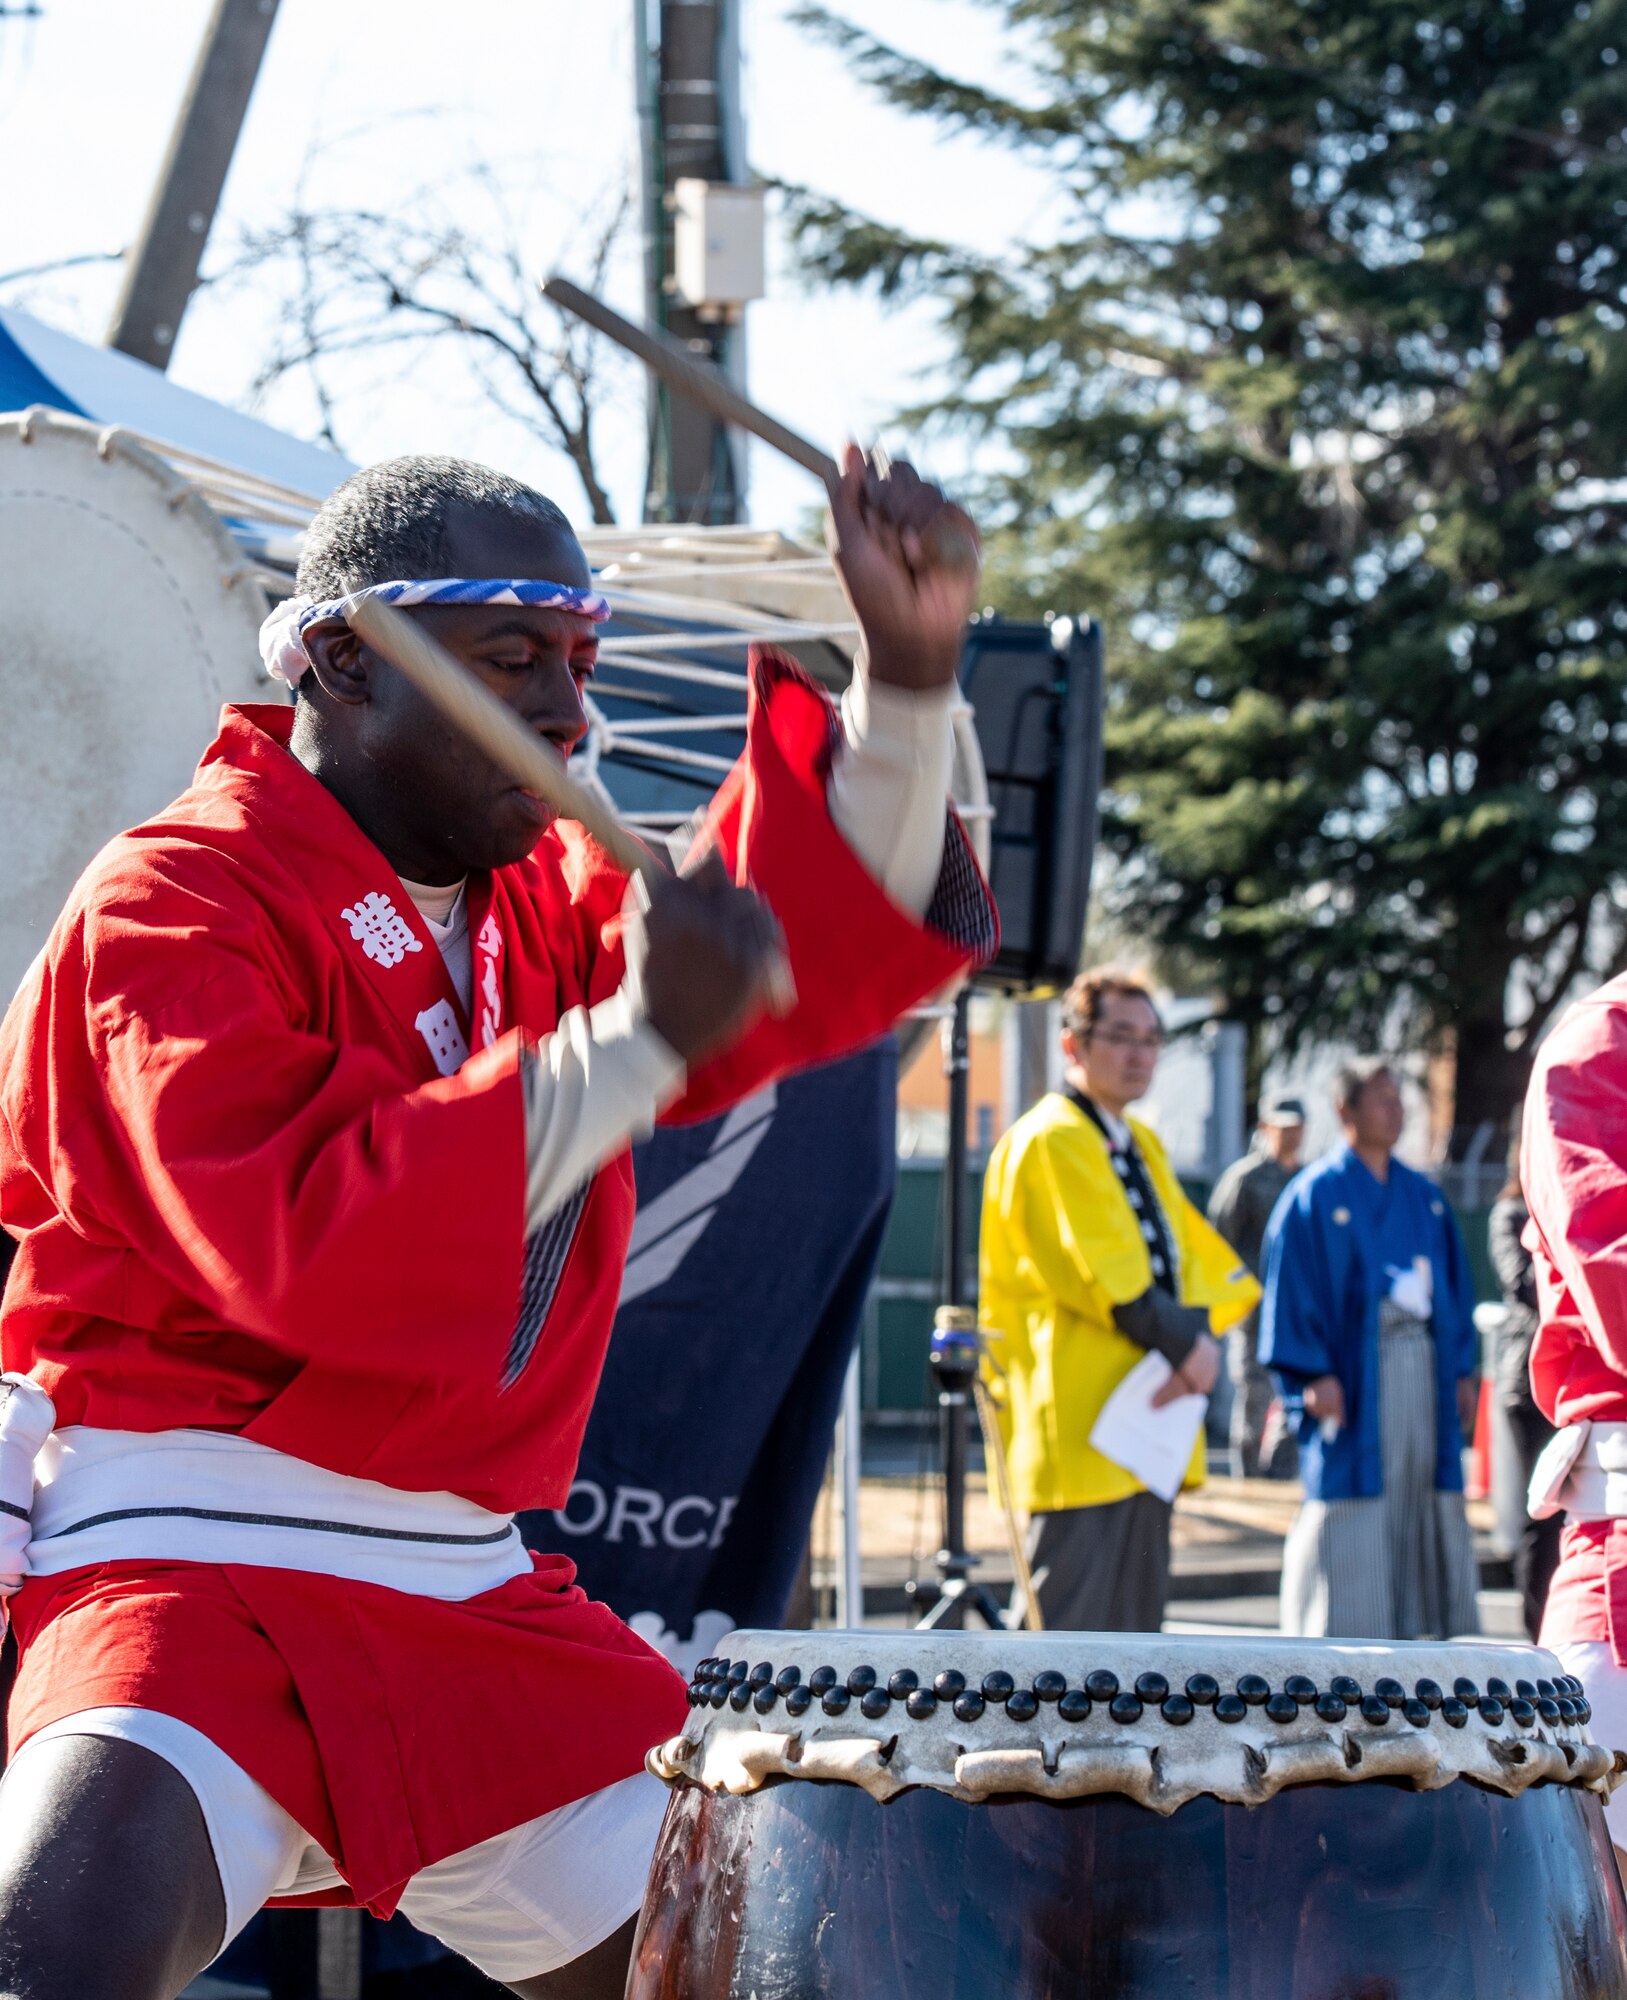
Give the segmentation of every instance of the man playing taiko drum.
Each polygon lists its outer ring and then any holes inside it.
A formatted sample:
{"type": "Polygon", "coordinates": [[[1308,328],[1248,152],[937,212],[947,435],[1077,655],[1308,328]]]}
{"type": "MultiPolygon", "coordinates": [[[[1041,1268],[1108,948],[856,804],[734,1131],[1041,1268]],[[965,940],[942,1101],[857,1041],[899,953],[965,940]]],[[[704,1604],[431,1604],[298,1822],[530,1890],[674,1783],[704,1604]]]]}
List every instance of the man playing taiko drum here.
{"type": "Polygon", "coordinates": [[[294,706],[228,710],[191,791],[91,864],[0,1030],[0,1219],[21,1241],[5,1304],[0,1496],[21,1655],[0,1811],[0,1991],[27,2000],[173,1996],[268,1896],[399,1908],[522,1994],[619,1996],[662,1798],[641,1757],[686,1714],[679,1676],[577,1587],[568,1561],[522,1550],[514,1510],[563,1507],[609,1334],[634,1205],[628,1142],[657,1116],[704,1117],[779,1073],[863,1043],[993,945],[988,893],[946,803],[952,686],[977,570],[936,560],[936,528],[969,547],[969,526],[905,466],[883,480],[851,449],[833,512],[835,557],[864,639],[842,717],[788,659],[754,656],[747,748],[706,823],[713,859],[636,905],[605,855],[462,741],[346,624],[343,600],[364,589],[403,605],[563,758],[581,738],[603,602],[564,517],[537,493],[456,460],[401,460],[354,477],[322,509],[307,536],[294,608],[268,622],[268,665],[298,689],[294,706]],[[764,1004],[782,940],[797,998],[778,1018],[764,1004]]]}
{"type": "MultiPolygon", "coordinates": [[[[1587,1685],[1596,1740],[1612,1748],[1627,1748],[1627,979],[1624,975],[1574,1005],[1542,1046],[1526,1101],[1520,1164],[1530,1218],[1524,1239],[1534,1259],[1539,1319],[1530,1359],[1532,1395],[1559,1432],[1537,1461],[1529,1497],[1538,1520],[1561,1510],[1568,1516],[1539,1638],[1587,1685]]],[[[1606,1811],[1619,1857],[1627,1867],[1627,1801],[1619,1790],[1606,1811]]]]}

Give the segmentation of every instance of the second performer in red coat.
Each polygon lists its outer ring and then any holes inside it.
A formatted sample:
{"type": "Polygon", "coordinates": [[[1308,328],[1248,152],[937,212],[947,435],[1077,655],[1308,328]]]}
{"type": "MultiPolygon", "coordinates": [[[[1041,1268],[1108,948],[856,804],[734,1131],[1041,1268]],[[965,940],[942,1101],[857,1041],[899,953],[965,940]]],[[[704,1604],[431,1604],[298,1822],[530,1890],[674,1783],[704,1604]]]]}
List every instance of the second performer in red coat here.
{"type": "MultiPolygon", "coordinates": [[[[1585,1685],[1597,1740],[1627,1749],[1627,978],[1618,978],[1572,1007],[1542,1045],[1526,1104],[1520,1173],[1530,1213],[1525,1240],[1533,1255],[1540,1322],[1531,1350],[1532,1395],[1558,1433],[1538,1461],[1530,1495],[1533,1513],[1565,1512],[1566,1523],[1539,1637],[1585,1685]]],[[[1619,1791],[1606,1812],[1619,1855],[1627,1866],[1627,1800],[1619,1791]]]]}

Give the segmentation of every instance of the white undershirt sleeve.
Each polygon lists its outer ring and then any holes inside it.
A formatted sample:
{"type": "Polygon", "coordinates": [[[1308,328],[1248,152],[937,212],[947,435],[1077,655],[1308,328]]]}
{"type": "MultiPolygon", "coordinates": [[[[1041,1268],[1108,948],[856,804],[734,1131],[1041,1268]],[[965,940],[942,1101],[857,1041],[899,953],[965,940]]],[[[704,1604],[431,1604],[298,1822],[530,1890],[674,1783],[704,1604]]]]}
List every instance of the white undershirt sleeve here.
{"type": "Polygon", "coordinates": [[[917,920],[926,913],[941,871],[953,750],[950,713],[959,691],[953,685],[917,691],[870,680],[860,661],[841,704],[844,741],[834,761],[826,794],[833,822],[859,860],[893,902],[917,920]]]}
{"type": "MultiPolygon", "coordinates": [[[[634,1140],[647,1135],[659,1113],[684,1088],[685,1064],[647,1021],[641,978],[645,947],[641,905],[632,893],[624,912],[625,978],[617,993],[592,1008],[568,1009],[553,1033],[523,1051],[521,1063],[526,1155],[525,1233],[529,1235],[588,1178],[634,1140]]],[[[404,882],[440,952],[466,1009],[472,992],[472,954],[463,884],[445,890],[404,882]]]]}
{"type": "Polygon", "coordinates": [[[522,1065],[526,1144],[526,1232],[529,1236],[583,1182],[634,1140],[648,1135],[660,1110],[682,1090],[685,1064],[650,1025],[625,986],[593,1008],[572,1007],[561,1018],[555,1031],[527,1050],[522,1065]]]}
{"type": "Polygon", "coordinates": [[[568,1009],[552,1033],[527,1050],[522,1064],[527,1158],[525,1233],[530,1234],[588,1178],[633,1141],[648,1135],[660,1111],[683,1091],[687,1073],[685,1063],[647,1020],[642,974],[646,948],[642,902],[636,884],[630,884],[623,910],[624,981],[614,994],[593,1007],[568,1009]]]}

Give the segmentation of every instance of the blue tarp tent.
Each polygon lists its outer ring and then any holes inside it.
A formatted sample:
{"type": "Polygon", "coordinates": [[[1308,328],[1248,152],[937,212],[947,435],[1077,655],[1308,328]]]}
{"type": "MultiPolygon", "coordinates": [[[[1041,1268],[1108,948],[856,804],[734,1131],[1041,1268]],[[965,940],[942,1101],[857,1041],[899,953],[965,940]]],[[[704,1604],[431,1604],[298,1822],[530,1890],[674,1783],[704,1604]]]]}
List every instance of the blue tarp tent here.
{"type": "Polygon", "coordinates": [[[160,371],[115,351],[76,339],[16,309],[0,306],[0,411],[16,411],[40,404],[99,423],[121,425],[163,445],[228,466],[237,472],[320,499],[354,468],[342,457],[174,384],[160,371]]]}

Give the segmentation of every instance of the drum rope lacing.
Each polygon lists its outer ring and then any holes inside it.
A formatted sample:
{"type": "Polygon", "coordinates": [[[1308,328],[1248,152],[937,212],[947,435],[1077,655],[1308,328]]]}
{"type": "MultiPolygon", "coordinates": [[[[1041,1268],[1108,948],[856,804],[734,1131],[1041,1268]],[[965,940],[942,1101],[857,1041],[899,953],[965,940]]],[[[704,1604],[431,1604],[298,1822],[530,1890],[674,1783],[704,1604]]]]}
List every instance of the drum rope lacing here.
{"type": "Polygon", "coordinates": [[[1332,1675],[1325,1689],[1305,1673],[1289,1673],[1276,1690],[1262,1673],[1241,1673],[1227,1690],[1212,1673],[1192,1673],[1178,1689],[1159,1671],[1140,1672],[1127,1687],[1111,1669],[1097,1668],[1072,1682],[1059,1671],[1036,1672],[1025,1686],[1003,1668],[985,1673],[975,1685],[957,1668],[944,1668],[926,1680],[911,1666],[883,1675],[866,1663],[847,1671],[716,1657],[697,1663],[687,1696],[697,1714],[696,1726],[650,1752],[649,1769],[669,1783],[688,1781],[730,1793],[749,1792],[775,1776],[857,1783],[881,1801],[915,1784],[929,1784],[973,1801],[1012,1791],[1062,1799],[1119,1791],[1165,1813],[1199,1794],[1259,1804],[1290,1784],[1388,1777],[1430,1790],[1459,1778],[1512,1795],[1540,1783],[1576,1784],[1606,1795],[1627,1769],[1627,1758],[1581,1736],[1593,1714],[1581,1681],[1570,1675],[1513,1680],[1455,1678],[1450,1694],[1435,1678],[1417,1678],[1410,1693],[1394,1675],[1376,1676],[1367,1688],[1349,1674],[1332,1675]],[[1164,1747],[1196,1720],[1210,1743],[1192,1757],[1174,1758],[1164,1747]],[[842,1733],[842,1720],[873,1726],[898,1719],[896,1733],[842,1733]],[[992,1748],[973,1747],[992,1724],[1005,1740],[992,1748]],[[974,1731],[967,1743],[942,1740],[957,1724],[974,1731]],[[1465,1737],[1472,1715],[1483,1726],[1465,1737]]]}

